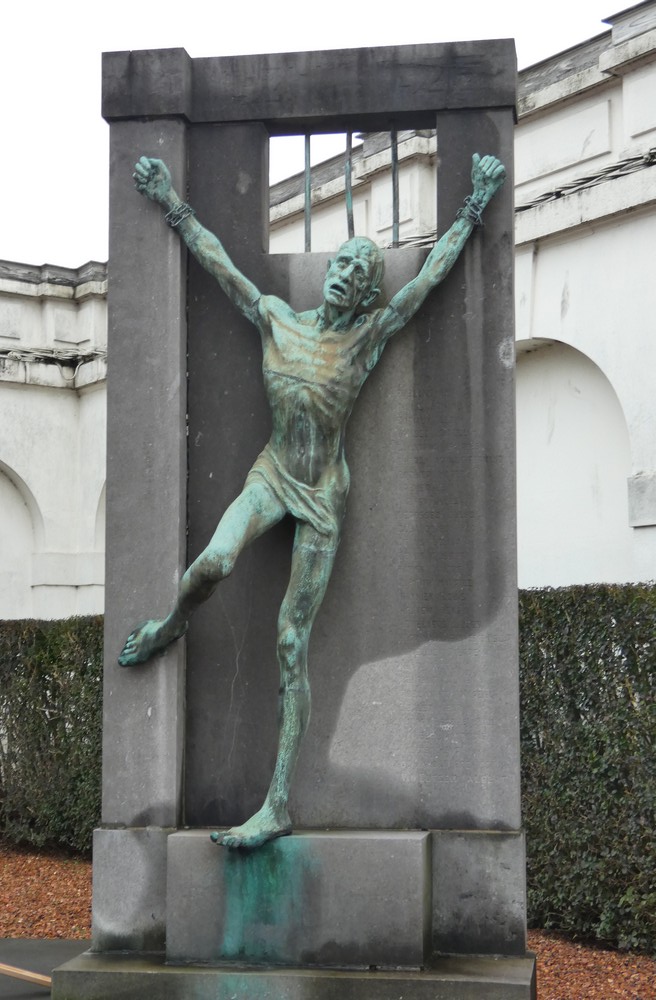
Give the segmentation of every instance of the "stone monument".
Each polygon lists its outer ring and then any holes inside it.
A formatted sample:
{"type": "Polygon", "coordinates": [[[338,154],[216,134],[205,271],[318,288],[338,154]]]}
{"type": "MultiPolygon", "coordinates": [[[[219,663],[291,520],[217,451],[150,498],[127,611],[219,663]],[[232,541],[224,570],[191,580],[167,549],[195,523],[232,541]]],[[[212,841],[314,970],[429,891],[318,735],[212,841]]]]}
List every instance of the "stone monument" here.
{"type": "MultiPolygon", "coordinates": [[[[258,339],[252,327],[128,182],[141,153],[167,162],[181,192],[208,229],[219,234],[240,272],[299,311],[317,305],[328,255],[267,255],[267,145],[270,134],[432,127],[438,132],[438,230],[445,232],[470,189],[471,153],[481,149],[512,165],[515,65],[512,41],[191,60],[182,49],[105,55],[103,112],[111,126],[107,566],[103,819],[94,841],[93,950],[53,974],[54,1000],[124,996],[352,1000],[533,997],[535,964],[525,951],[524,852],[520,821],[513,405],[512,178],[495,198],[446,281],[391,344],[364,388],[349,425],[348,454],[353,476],[343,537],[309,651],[315,711],[297,768],[289,806],[294,833],[249,851],[215,847],[207,832],[242,824],[264,800],[277,748],[276,620],[289,575],[290,527],[285,519],[242,554],[240,566],[192,620],[187,635],[154,660],[124,671],[116,663],[129,625],[173,604],[184,566],[201,551],[270,434],[258,339]]],[[[418,250],[385,251],[385,302],[418,273],[426,255],[418,250]]]]}

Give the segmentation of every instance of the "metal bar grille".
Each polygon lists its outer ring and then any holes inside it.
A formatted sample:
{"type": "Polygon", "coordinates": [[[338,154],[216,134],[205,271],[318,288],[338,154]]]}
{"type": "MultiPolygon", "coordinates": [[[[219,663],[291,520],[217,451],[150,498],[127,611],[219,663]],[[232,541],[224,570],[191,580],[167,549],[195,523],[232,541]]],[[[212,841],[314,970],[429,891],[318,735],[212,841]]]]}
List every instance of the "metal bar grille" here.
{"type": "Polygon", "coordinates": [[[352,133],[348,132],[346,135],[345,177],[345,194],[347,218],[347,223],[348,239],[353,239],[354,235],[353,201],[352,190],[352,133]]]}
{"type": "Polygon", "coordinates": [[[392,177],[392,246],[396,249],[399,245],[399,172],[398,149],[398,135],[396,129],[392,129],[390,133],[392,177]]]}
{"type": "Polygon", "coordinates": [[[311,134],[305,134],[305,155],[304,178],[305,187],[304,204],[304,218],[305,234],[304,238],[305,252],[311,252],[311,185],[312,185],[310,148],[311,146],[311,134]]]}

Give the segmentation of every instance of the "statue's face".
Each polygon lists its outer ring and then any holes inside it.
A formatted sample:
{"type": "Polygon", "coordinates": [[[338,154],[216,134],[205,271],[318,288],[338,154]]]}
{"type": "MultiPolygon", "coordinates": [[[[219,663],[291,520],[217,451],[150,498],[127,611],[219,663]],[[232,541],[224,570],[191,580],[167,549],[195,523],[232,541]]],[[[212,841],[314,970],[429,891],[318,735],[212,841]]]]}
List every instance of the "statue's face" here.
{"type": "Polygon", "coordinates": [[[350,243],[346,243],[339,250],[335,259],[331,262],[324,282],[323,291],[324,301],[344,311],[356,308],[370,293],[371,275],[371,265],[369,259],[350,243]]]}

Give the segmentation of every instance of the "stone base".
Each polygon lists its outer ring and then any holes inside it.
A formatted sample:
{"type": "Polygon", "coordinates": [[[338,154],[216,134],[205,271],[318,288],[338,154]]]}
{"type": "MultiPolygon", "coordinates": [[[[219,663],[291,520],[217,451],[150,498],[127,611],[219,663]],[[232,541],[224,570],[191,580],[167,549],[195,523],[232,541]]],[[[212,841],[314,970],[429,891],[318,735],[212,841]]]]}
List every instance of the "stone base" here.
{"type": "Polygon", "coordinates": [[[94,831],[93,852],[93,897],[92,950],[99,952],[125,951],[138,952],[157,952],[164,951],[167,925],[166,892],[167,841],[173,829],[150,827],[125,829],[99,829],[94,831]]]}
{"type": "Polygon", "coordinates": [[[535,957],[502,959],[483,957],[438,959],[436,967],[426,972],[350,972],[321,970],[230,968],[166,967],[163,956],[99,956],[88,952],[53,971],[51,1000],[113,1000],[146,997],[150,1000],[239,1000],[359,1000],[466,1000],[536,1000],[535,957]]]}
{"type": "Polygon", "coordinates": [[[211,843],[208,831],[181,831],[168,837],[167,889],[168,907],[166,958],[171,964],[238,964],[268,966],[339,968],[422,968],[430,955],[430,908],[431,836],[425,831],[359,831],[303,832],[273,841],[254,852],[226,850],[211,843]]]}

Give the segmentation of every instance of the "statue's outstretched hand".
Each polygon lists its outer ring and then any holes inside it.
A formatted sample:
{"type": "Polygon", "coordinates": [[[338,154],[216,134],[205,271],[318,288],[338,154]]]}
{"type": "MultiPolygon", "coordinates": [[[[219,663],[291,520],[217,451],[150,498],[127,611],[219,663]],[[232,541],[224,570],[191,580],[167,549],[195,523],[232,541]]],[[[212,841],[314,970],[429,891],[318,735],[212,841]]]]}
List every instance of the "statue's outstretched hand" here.
{"type": "Polygon", "coordinates": [[[505,167],[497,158],[491,155],[480,156],[476,152],[472,158],[472,170],[473,200],[483,209],[504,183],[506,175],[505,167]]]}
{"type": "Polygon", "coordinates": [[[163,161],[142,156],[135,165],[135,170],[133,174],[137,190],[153,201],[163,204],[171,190],[171,178],[170,173],[163,161]]]}

